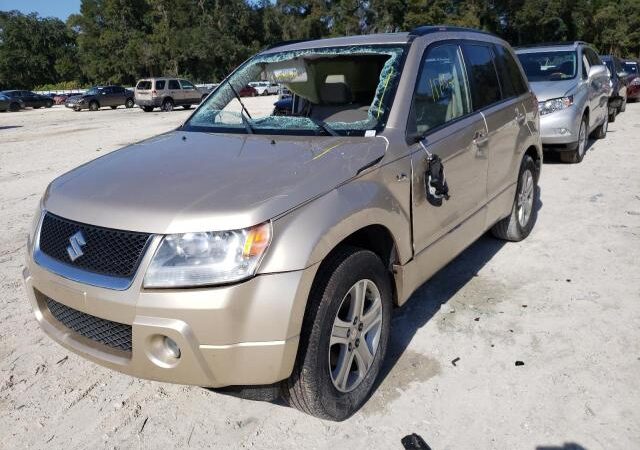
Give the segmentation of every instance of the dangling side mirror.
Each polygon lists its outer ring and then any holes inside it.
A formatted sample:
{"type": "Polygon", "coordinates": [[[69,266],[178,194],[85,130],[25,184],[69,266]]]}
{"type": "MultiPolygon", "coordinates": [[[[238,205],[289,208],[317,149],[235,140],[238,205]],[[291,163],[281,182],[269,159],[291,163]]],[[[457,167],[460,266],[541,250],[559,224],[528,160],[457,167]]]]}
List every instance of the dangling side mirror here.
{"type": "Polygon", "coordinates": [[[426,162],[427,166],[424,179],[425,181],[425,191],[428,202],[432,205],[437,207],[442,206],[444,200],[449,200],[449,190],[445,175],[444,166],[441,159],[438,155],[431,153],[424,144],[423,140],[419,140],[418,142],[425,152],[427,156],[426,162]]]}

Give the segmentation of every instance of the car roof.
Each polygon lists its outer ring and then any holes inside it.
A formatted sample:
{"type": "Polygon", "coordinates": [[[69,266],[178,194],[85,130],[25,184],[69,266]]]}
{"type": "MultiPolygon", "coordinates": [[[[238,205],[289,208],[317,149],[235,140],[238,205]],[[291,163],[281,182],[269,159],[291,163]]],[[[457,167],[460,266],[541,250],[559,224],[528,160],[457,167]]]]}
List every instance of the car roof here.
{"type": "Polygon", "coordinates": [[[289,41],[275,44],[260,53],[267,54],[285,51],[305,50],[319,48],[357,46],[376,45],[405,44],[409,43],[416,38],[432,34],[443,33],[442,38],[455,39],[468,38],[471,33],[478,39],[488,38],[492,41],[497,41],[504,42],[502,39],[490,33],[480,30],[469,28],[441,25],[434,25],[430,26],[419,26],[408,32],[381,33],[375,34],[329,38],[314,40],[307,40],[289,41]]]}

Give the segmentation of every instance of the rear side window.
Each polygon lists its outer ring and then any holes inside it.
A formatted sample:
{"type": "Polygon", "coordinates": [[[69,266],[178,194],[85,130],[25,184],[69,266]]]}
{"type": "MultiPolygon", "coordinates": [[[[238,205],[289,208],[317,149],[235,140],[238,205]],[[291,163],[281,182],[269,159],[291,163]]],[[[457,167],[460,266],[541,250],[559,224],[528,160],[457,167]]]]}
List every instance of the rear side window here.
{"type": "Polygon", "coordinates": [[[156,80],[155,83],[156,89],[159,90],[164,90],[165,88],[166,80],[156,80]]]}
{"type": "Polygon", "coordinates": [[[592,48],[585,47],[584,52],[587,58],[589,63],[591,66],[596,65],[600,65],[603,63],[602,62],[594,50],[590,49],[592,48]]]}
{"type": "Polygon", "coordinates": [[[502,88],[503,97],[508,98],[515,97],[526,93],[528,89],[518,65],[510,52],[504,47],[500,45],[495,45],[494,47],[496,58],[496,63],[500,76],[500,80],[502,88]]]}
{"type": "Polygon", "coordinates": [[[143,81],[139,81],[136,87],[137,89],[142,90],[147,90],[151,89],[151,81],[145,80],[141,80],[143,81]]]}
{"type": "Polygon", "coordinates": [[[195,87],[191,82],[184,80],[180,80],[180,84],[181,83],[183,89],[188,89],[192,90],[196,88],[195,87]]]}
{"type": "Polygon", "coordinates": [[[473,44],[463,44],[465,59],[472,92],[472,101],[474,110],[478,110],[486,107],[494,103],[501,101],[501,93],[498,79],[493,60],[493,55],[490,47],[485,45],[473,44]]]}
{"type": "Polygon", "coordinates": [[[455,119],[470,113],[468,86],[462,63],[462,56],[458,46],[454,44],[446,44],[429,48],[422,59],[420,71],[412,101],[410,130],[423,134],[432,129],[455,119]]]}
{"type": "Polygon", "coordinates": [[[180,88],[180,86],[177,80],[169,80],[168,87],[171,90],[179,90],[180,88]]]}

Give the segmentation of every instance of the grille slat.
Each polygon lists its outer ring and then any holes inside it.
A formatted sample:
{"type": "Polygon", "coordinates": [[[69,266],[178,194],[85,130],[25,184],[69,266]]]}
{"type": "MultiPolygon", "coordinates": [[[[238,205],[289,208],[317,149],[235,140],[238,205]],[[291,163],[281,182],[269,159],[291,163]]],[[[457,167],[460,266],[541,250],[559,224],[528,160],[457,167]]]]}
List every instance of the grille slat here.
{"type": "Polygon", "coordinates": [[[130,278],[134,276],[151,235],[149,234],[109,229],[75,222],[54,215],[46,212],[41,228],[39,240],[40,250],[47,255],[61,262],[78,268],[105,275],[124,278],[130,278]],[[72,236],[80,230],[84,236],[86,243],[82,248],[83,255],[72,261],[67,251],[72,236]]]}
{"type": "Polygon", "coordinates": [[[112,348],[122,350],[128,352],[132,352],[132,326],[99,318],[82,312],[57,302],[49,297],[45,297],[45,302],[53,317],[68,328],[87,338],[112,348]]]}

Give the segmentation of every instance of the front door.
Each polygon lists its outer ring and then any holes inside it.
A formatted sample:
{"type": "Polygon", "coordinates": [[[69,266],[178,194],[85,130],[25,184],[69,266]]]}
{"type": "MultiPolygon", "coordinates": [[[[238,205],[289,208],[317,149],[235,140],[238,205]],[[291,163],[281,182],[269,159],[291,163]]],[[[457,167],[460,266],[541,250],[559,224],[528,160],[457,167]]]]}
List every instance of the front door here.
{"type": "Polygon", "coordinates": [[[174,79],[168,80],[168,85],[169,95],[173,98],[174,104],[178,105],[183,103],[183,96],[181,88],[178,80],[174,79]]]}
{"type": "Polygon", "coordinates": [[[464,68],[461,49],[457,43],[439,43],[428,47],[423,57],[413,98],[409,120],[409,136],[415,135],[425,137],[422,141],[412,145],[412,156],[413,184],[412,193],[414,252],[419,253],[474,214],[483,214],[482,206],[487,202],[486,185],[488,161],[485,150],[487,131],[482,115],[472,110],[469,85],[464,68]],[[427,165],[428,153],[438,156],[442,161],[449,192],[449,199],[442,199],[441,206],[435,206],[427,193],[427,165]]]}

